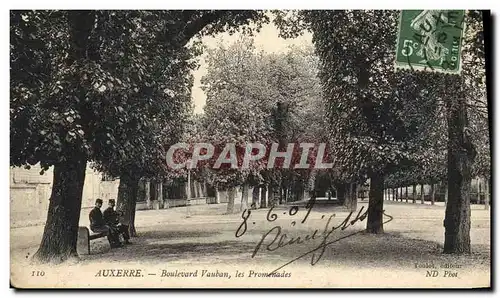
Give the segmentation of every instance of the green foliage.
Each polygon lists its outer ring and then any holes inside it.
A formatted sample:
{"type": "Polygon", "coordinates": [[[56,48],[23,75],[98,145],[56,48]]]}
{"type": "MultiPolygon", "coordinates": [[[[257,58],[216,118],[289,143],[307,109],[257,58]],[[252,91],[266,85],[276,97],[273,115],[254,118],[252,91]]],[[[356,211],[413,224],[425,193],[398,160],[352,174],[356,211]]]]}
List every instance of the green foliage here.
{"type": "MultiPolygon", "coordinates": [[[[59,102],[51,98],[57,96],[67,87],[58,80],[54,80],[60,68],[65,66],[63,57],[68,54],[68,43],[63,41],[68,38],[69,34],[65,21],[65,14],[58,12],[36,11],[10,11],[11,18],[10,33],[11,38],[10,49],[11,72],[10,93],[11,100],[10,105],[10,135],[11,145],[10,164],[18,166],[29,164],[33,165],[42,160],[46,161],[41,166],[48,166],[65,157],[60,155],[64,147],[69,145],[66,141],[66,135],[70,141],[72,136],[81,140],[82,136],[80,129],[81,125],[75,121],[79,116],[72,110],[66,107],[65,101],[59,102]]],[[[81,141],[74,146],[82,146],[81,141]]],[[[71,96],[67,101],[74,100],[71,96]]]]}
{"type": "MultiPolygon", "coordinates": [[[[331,174],[336,180],[351,180],[360,178],[371,172],[382,172],[388,175],[388,183],[410,183],[442,180],[446,175],[447,141],[446,103],[452,95],[467,97],[469,117],[467,131],[478,154],[473,167],[474,174],[488,176],[491,168],[485,83],[482,14],[476,11],[468,11],[462,61],[463,75],[454,77],[430,73],[393,72],[398,11],[274,11],[274,21],[284,37],[294,37],[306,30],[312,30],[316,56],[311,49],[293,48],[286,53],[270,54],[256,51],[250,40],[244,39],[228,48],[220,47],[208,52],[209,71],[203,80],[208,99],[204,117],[191,119],[190,93],[192,82],[190,71],[196,67],[193,58],[200,54],[200,44],[193,37],[222,31],[251,33],[269,20],[263,11],[180,11],[104,11],[86,12],[48,11],[11,11],[10,37],[11,83],[10,120],[11,166],[42,164],[44,169],[79,155],[90,161],[100,170],[115,176],[125,173],[146,176],[166,175],[183,176],[183,170],[171,174],[163,164],[165,148],[181,139],[200,140],[215,143],[274,142],[329,141],[330,155],[335,157],[335,167],[331,174]]],[[[210,173],[213,181],[238,184],[247,179],[257,182],[265,180],[279,181],[283,175],[301,175],[306,178],[308,173],[264,170],[264,164],[257,163],[249,172],[210,173]]]]}
{"type": "Polygon", "coordinates": [[[462,53],[463,71],[461,77],[451,77],[443,74],[398,72],[394,73],[393,69],[398,11],[275,11],[274,23],[279,27],[282,37],[296,37],[306,30],[313,31],[313,41],[321,61],[321,72],[324,94],[329,103],[331,129],[332,155],[337,158],[332,175],[343,181],[362,176],[371,171],[382,171],[388,176],[387,184],[395,185],[439,181],[446,177],[446,166],[448,141],[447,136],[446,103],[454,96],[466,96],[469,102],[469,114],[468,133],[478,152],[473,172],[480,175],[488,175],[490,159],[485,92],[484,60],[485,54],[483,45],[482,14],[478,11],[468,11],[466,17],[466,28],[462,53]]]}
{"type": "MultiPolygon", "coordinates": [[[[324,118],[321,107],[320,84],[316,76],[317,68],[317,59],[310,48],[291,47],[286,53],[270,53],[258,52],[250,39],[244,38],[236,43],[227,47],[221,46],[208,52],[208,73],[202,80],[207,97],[207,104],[201,121],[203,129],[201,136],[201,140],[215,144],[235,143],[243,146],[245,143],[258,142],[269,145],[273,142],[284,144],[300,141],[318,141],[318,133],[322,131],[321,123],[324,118]]],[[[222,185],[227,184],[237,185],[249,180],[253,185],[262,182],[279,181],[284,170],[267,170],[265,160],[260,160],[247,170],[229,169],[209,171],[212,175],[210,179],[222,185]]]]}
{"type": "Polygon", "coordinates": [[[192,82],[190,71],[196,66],[192,59],[200,53],[199,43],[194,42],[186,46],[192,37],[199,34],[213,34],[222,30],[238,30],[248,30],[251,23],[255,21],[257,29],[266,18],[262,11],[176,11],[11,11],[11,165],[18,166],[41,162],[44,169],[77,156],[93,161],[96,167],[115,176],[125,173],[139,175],[153,175],[163,170],[164,148],[179,139],[190,108],[190,93],[192,82]]]}
{"type": "Polygon", "coordinates": [[[422,183],[434,183],[445,180],[447,176],[447,151],[448,147],[447,116],[448,112],[447,107],[454,96],[464,96],[468,102],[467,106],[468,120],[465,135],[469,137],[477,154],[473,165],[472,174],[481,176],[489,177],[490,169],[490,153],[488,119],[488,110],[485,91],[485,69],[482,21],[481,13],[477,11],[468,11],[466,15],[462,59],[462,74],[458,76],[434,75],[426,74],[433,79],[428,81],[427,85],[435,90],[434,95],[438,100],[438,110],[427,124],[428,130],[425,135],[425,140],[418,151],[412,155],[414,161],[410,166],[402,168],[388,176],[387,183],[390,187],[422,183]]]}
{"type": "Polygon", "coordinates": [[[393,66],[398,15],[396,11],[312,11],[306,13],[305,17],[310,22],[317,54],[321,60],[320,74],[324,96],[329,105],[328,110],[331,155],[336,157],[334,165],[336,179],[347,181],[360,178],[369,173],[388,173],[393,168],[410,162],[424,141],[428,128],[427,124],[437,109],[436,99],[433,95],[434,89],[427,87],[432,77],[408,72],[395,72],[393,66]]]}

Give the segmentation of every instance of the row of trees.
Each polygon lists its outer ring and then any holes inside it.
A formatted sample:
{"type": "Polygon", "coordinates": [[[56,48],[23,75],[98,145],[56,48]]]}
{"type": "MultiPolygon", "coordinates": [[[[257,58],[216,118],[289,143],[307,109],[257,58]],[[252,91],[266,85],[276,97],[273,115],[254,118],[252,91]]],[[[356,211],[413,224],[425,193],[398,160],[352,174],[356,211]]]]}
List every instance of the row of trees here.
{"type": "Polygon", "coordinates": [[[40,163],[44,169],[54,165],[54,178],[47,219],[41,245],[34,257],[41,261],[62,261],[76,254],[76,243],[86,165],[89,161],[99,170],[121,178],[118,203],[133,223],[138,178],[164,172],[164,146],[175,142],[182,133],[186,117],[190,112],[191,71],[194,66],[192,58],[199,53],[198,43],[189,43],[193,36],[237,29],[248,31],[249,22],[260,24],[267,19],[262,11],[176,11],[11,11],[11,118],[11,166],[27,166],[40,163]]]}
{"type": "Polygon", "coordinates": [[[394,70],[395,44],[399,13],[395,11],[301,11],[297,12],[277,12],[275,21],[284,37],[294,37],[306,30],[312,30],[315,54],[308,49],[303,50],[291,49],[287,54],[267,54],[255,52],[250,41],[242,41],[228,48],[220,47],[209,54],[209,74],[204,78],[208,97],[206,111],[201,120],[202,133],[209,141],[240,142],[278,142],[283,152],[285,143],[311,141],[329,143],[329,155],[335,160],[333,169],[320,173],[307,171],[267,170],[260,163],[247,172],[236,170],[212,172],[216,184],[229,186],[264,183],[273,188],[275,184],[286,188],[298,182],[303,186],[291,189],[300,193],[307,181],[326,176],[346,205],[352,205],[355,186],[370,180],[370,197],[367,227],[368,232],[383,233],[383,188],[426,183],[434,184],[445,180],[450,190],[445,222],[445,252],[456,253],[470,252],[470,182],[473,175],[488,178],[490,172],[488,123],[486,97],[482,14],[476,11],[467,11],[462,58],[462,75],[394,70]]]}
{"type": "MultiPolygon", "coordinates": [[[[323,121],[321,105],[321,86],[316,75],[318,62],[312,48],[293,47],[286,53],[275,53],[269,54],[256,50],[251,39],[243,38],[241,40],[227,47],[220,45],[216,48],[208,51],[207,59],[208,65],[208,73],[202,81],[207,97],[205,112],[198,120],[200,129],[195,140],[217,144],[234,143],[244,148],[246,143],[258,142],[267,145],[277,142],[279,151],[285,151],[288,143],[309,142],[318,142],[317,136],[322,132],[321,127],[323,121]]],[[[242,185],[242,208],[248,205],[249,187],[262,187],[267,189],[272,197],[268,199],[270,206],[288,200],[292,197],[299,197],[304,193],[309,177],[309,170],[268,169],[265,159],[251,164],[249,169],[215,169],[204,168],[198,179],[207,180],[220,189],[230,189],[242,185]],[[274,193],[279,193],[278,197],[274,197],[274,193]]],[[[253,206],[266,207],[265,199],[260,203],[253,206]]],[[[256,203],[257,189],[253,195],[252,203],[256,203]]],[[[231,198],[228,210],[233,210],[231,198]]]]}
{"type": "MultiPolygon", "coordinates": [[[[387,200],[403,201],[404,199],[407,203],[410,198],[414,204],[418,198],[423,205],[426,200],[431,202],[431,205],[434,205],[436,201],[440,201],[446,203],[448,199],[448,186],[444,183],[433,183],[428,186],[427,191],[424,184],[413,184],[392,188],[386,188],[385,191],[384,198],[387,200]]],[[[470,201],[479,204],[484,203],[484,209],[489,209],[490,186],[488,180],[476,176],[476,181],[471,184],[471,197],[470,201]]]]}
{"type": "Polygon", "coordinates": [[[449,253],[470,253],[470,182],[473,174],[489,175],[489,139],[486,112],[485,65],[483,19],[482,13],[477,11],[467,11],[462,56],[462,73],[458,75],[448,75],[439,73],[394,71],[393,66],[398,15],[396,11],[302,11],[292,16],[282,15],[280,19],[286,34],[291,35],[298,33],[294,28],[306,27],[312,30],[315,47],[320,60],[320,75],[325,99],[329,102],[329,114],[332,144],[343,171],[354,178],[361,173],[369,177],[371,182],[368,227],[369,232],[382,232],[383,189],[385,178],[414,180],[421,179],[441,179],[446,174],[449,193],[449,201],[446,208],[444,252],[449,253]],[[442,171],[445,157],[447,161],[446,171],[442,171]],[[479,151],[480,162],[475,163],[479,151]],[[290,22],[298,25],[290,27],[290,22]],[[442,130],[447,127],[447,134],[442,130]]]}

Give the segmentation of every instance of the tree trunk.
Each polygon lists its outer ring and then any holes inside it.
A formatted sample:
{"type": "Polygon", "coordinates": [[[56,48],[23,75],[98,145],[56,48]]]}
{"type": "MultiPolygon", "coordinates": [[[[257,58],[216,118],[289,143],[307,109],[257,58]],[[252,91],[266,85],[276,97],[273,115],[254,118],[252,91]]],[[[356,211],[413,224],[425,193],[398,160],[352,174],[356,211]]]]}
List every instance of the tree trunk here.
{"type": "Polygon", "coordinates": [[[408,186],[406,186],[405,189],[405,200],[407,204],[408,202],[408,186]]]}
{"type": "Polygon", "coordinates": [[[244,183],[242,187],[242,193],[241,200],[240,211],[242,211],[246,209],[248,209],[248,204],[249,190],[248,183],[244,183]]]}
{"type": "Polygon", "coordinates": [[[197,183],[195,180],[192,180],[190,187],[191,185],[191,198],[196,198],[198,197],[197,192],[196,182],[197,183]]]}
{"type": "Polygon", "coordinates": [[[352,183],[348,184],[348,189],[345,195],[346,198],[343,204],[349,211],[353,211],[354,212],[357,208],[357,200],[356,189],[356,185],[355,183],[352,183]]]}
{"type": "MultiPolygon", "coordinates": [[[[303,201],[305,197],[305,187],[304,182],[300,181],[297,190],[297,201],[303,201]]],[[[271,202],[271,198],[270,196],[268,197],[269,203],[269,204],[273,204],[271,202]]]]}
{"type": "Polygon", "coordinates": [[[283,196],[282,187],[280,186],[278,186],[279,192],[279,203],[280,205],[283,204],[283,196]]]}
{"type": "Polygon", "coordinates": [[[158,201],[158,204],[159,208],[163,208],[163,181],[160,179],[157,184],[157,195],[156,197],[158,201]]]}
{"type": "Polygon", "coordinates": [[[202,189],[203,195],[204,197],[208,197],[207,185],[205,181],[202,185],[202,189]]]}
{"type": "Polygon", "coordinates": [[[287,188],[286,186],[287,191],[286,202],[293,202],[292,189],[291,184],[288,184],[287,188]]]}
{"type": "MultiPolygon", "coordinates": [[[[294,201],[300,201],[303,199],[304,187],[304,183],[300,180],[296,180],[293,185],[293,189],[292,190],[294,201]]],[[[268,207],[270,206],[271,202],[270,203],[270,199],[268,196],[268,207]]]]}
{"type": "Polygon", "coordinates": [[[149,180],[146,180],[145,183],[145,198],[147,205],[148,209],[151,209],[152,207],[151,197],[150,186],[151,185],[149,180]]]}
{"type": "Polygon", "coordinates": [[[54,165],[53,184],[45,227],[40,246],[34,257],[35,260],[45,263],[50,262],[62,262],[73,256],[77,256],[76,245],[81,207],[83,188],[85,178],[86,162],[85,158],[74,159],[54,165]]]}
{"type": "Polygon", "coordinates": [[[311,195],[311,197],[316,197],[315,190],[316,178],[318,169],[313,169],[310,173],[307,183],[307,189],[311,195]]]}
{"type": "Polygon", "coordinates": [[[353,204],[350,206],[352,207],[351,209],[352,211],[356,211],[357,209],[358,194],[358,190],[359,184],[355,183],[354,186],[353,191],[354,189],[353,204]]]}
{"type": "Polygon", "coordinates": [[[383,205],[382,192],[384,184],[384,179],[382,173],[375,173],[370,177],[370,181],[369,202],[368,211],[367,232],[376,234],[384,232],[383,227],[383,205]]]}
{"type": "Polygon", "coordinates": [[[203,190],[201,182],[197,182],[198,194],[198,195],[200,198],[204,197],[203,192],[203,190]]]}
{"type": "Polygon", "coordinates": [[[485,210],[489,210],[489,203],[490,199],[489,188],[489,178],[486,178],[485,181],[485,210]]]}
{"type": "Polygon", "coordinates": [[[163,183],[162,185],[163,193],[163,208],[166,209],[170,207],[169,204],[169,200],[171,197],[172,193],[172,189],[171,184],[167,183],[163,183]]]}
{"type": "Polygon", "coordinates": [[[346,185],[343,183],[336,183],[335,185],[336,189],[337,199],[340,204],[344,205],[344,203],[346,199],[346,185]]]}
{"type": "Polygon", "coordinates": [[[480,190],[481,182],[480,184],[481,179],[479,176],[477,179],[477,204],[478,204],[482,203],[480,201],[480,190]]]}
{"type": "Polygon", "coordinates": [[[413,184],[412,189],[412,203],[416,203],[416,197],[417,195],[416,186],[417,185],[413,184]]]}
{"type": "MultiPolygon", "coordinates": [[[[61,154],[69,158],[55,165],[54,164],[53,182],[46,223],[39,248],[33,258],[39,262],[63,262],[71,256],[77,256],[76,247],[85,173],[87,161],[85,157],[75,149],[66,149],[61,154]]],[[[88,56],[92,53],[92,45],[89,37],[95,22],[95,11],[74,10],[69,12],[67,17],[69,26],[69,48],[66,63],[69,67],[76,61],[84,64],[86,59],[94,60],[98,57],[88,56]]],[[[86,90],[82,85],[77,83],[77,95],[83,98],[86,90]]]]}
{"type": "Polygon", "coordinates": [[[431,183],[431,205],[434,205],[435,203],[435,184],[433,183],[431,183]]]}
{"type": "Polygon", "coordinates": [[[215,187],[215,203],[218,204],[220,203],[220,193],[217,187],[215,187]]]}
{"type": "Polygon", "coordinates": [[[154,209],[154,204],[157,199],[157,183],[156,179],[151,179],[150,182],[150,193],[151,209],[154,209]]]}
{"type": "Polygon", "coordinates": [[[252,192],[252,203],[251,208],[253,209],[257,209],[259,205],[259,188],[258,186],[254,186],[252,192]]]}
{"type": "Polygon", "coordinates": [[[392,190],[392,200],[394,201],[396,197],[394,187],[392,190]]]}
{"type": "MultiPolygon", "coordinates": [[[[288,188],[287,186],[288,190],[288,194],[289,202],[295,202],[297,198],[296,185],[296,181],[295,181],[291,183],[290,184],[288,188]]],[[[267,197],[267,191],[266,192],[266,199],[267,197]]],[[[266,189],[267,190],[267,186],[266,189]]]]}
{"type": "Polygon", "coordinates": [[[197,181],[193,181],[191,184],[191,193],[194,195],[191,197],[196,198],[198,197],[198,188],[196,184],[198,183],[197,181]]]}
{"type": "Polygon", "coordinates": [[[275,186],[272,184],[270,184],[268,188],[268,195],[269,207],[273,207],[276,206],[276,201],[274,193],[275,186]]]}
{"type": "Polygon", "coordinates": [[[234,213],[235,199],[236,191],[235,187],[230,187],[228,190],[228,198],[227,209],[226,213],[229,214],[230,214],[234,213]]]}
{"type": "Polygon", "coordinates": [[[282,188],[282,194],[283,202],[286,203],[288,202],[288,191],[286,186],[282,185],[281,190],[282,188]]]}
{"type": "Polygon", "coordinates": [[[121,222],[129,226],[129,233],[131,237],[136,237],[135,221],[136,205],[138,188],[140,179],[137,177],[133,177],[126,175],[121,175],[120,180],[118,191],[117,206],[117,210],[123,212],[123,218],[121,222]]]}
{"type": "Polygon", "coordinates": [[[178,194],[177,198],[182,199],[187,199],[188,196],[187,191],[187,186],[186,188],[187,183],[185,182],[179,182],[179,183],[176,188],[176,194],[178,194]]]}
{"type": "Polygon", "coordinates": [[[266,187],[264,184],[261,188],[260,204],[260,208],[267,208],[267,200],[266,191],[266,187]]]}
{"type": "MultiPolygon", "coordinates": [[[[462,254],[471,252],[470,245],[470,198],[471,170],[476,154],[476,152],[466,129],[468,121],[467,116],[467,101],[459,89],[457,97],[449,98],[445,101],[447,105],[448,135],[448,194],[449,194],[444,223],[445,230],[444,253],[453,253],[462,254]]],[[[452,81],[451,83],[461,83],[458,81],[452,81]]]]}
{"type": "Polygon", "coordinates": [[[424,204],[425,202],[425,195],[424,184],[421,184],[421,204],[424,204]]]}
{"type": "Polygon", "coordinates": [[[351,184],[347,184],[346,190],[345,193],[345,198],[342,204],[344,207],[349,208],[350,208],[351,201],[352,197],[352,189],[351,184]]]}

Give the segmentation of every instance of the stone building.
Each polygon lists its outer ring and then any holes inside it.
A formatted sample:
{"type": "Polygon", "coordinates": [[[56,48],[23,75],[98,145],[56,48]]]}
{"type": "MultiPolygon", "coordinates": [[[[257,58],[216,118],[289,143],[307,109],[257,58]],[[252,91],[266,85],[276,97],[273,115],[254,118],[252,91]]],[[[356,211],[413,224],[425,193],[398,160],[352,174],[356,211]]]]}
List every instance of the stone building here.
{"type": "MultiPolygon", "coordinates": [[[[52,167],[42,175],[40,175],[41,167],[37,165],[30,168],[32,169],[17,168],[10,168],[10,210],[11,226],[24,226],[43,223],[46,219],[52,187],[53,173],[52,167]]],[[[111,198],[117,199],[118,185],[119,181],[103,181],[102,174],[92,169],[88,166],[87,168],[82,198],[82,214],[87,214],[94,205],[95,199],[100,198],[106,201],[111,198]]]]}

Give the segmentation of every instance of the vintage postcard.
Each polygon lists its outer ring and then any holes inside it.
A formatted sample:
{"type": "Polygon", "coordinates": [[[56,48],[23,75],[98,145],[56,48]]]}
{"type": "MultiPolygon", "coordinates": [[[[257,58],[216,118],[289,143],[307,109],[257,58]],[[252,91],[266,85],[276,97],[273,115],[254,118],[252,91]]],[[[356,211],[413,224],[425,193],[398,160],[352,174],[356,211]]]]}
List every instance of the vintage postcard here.
{"type": "Polygon", "coordinates": [[[83,288],[491,288],[491,231],[490,78],[491,19],[489,11],[456,10],[10,10],[10,285],[16,289],[83,288]]]}

